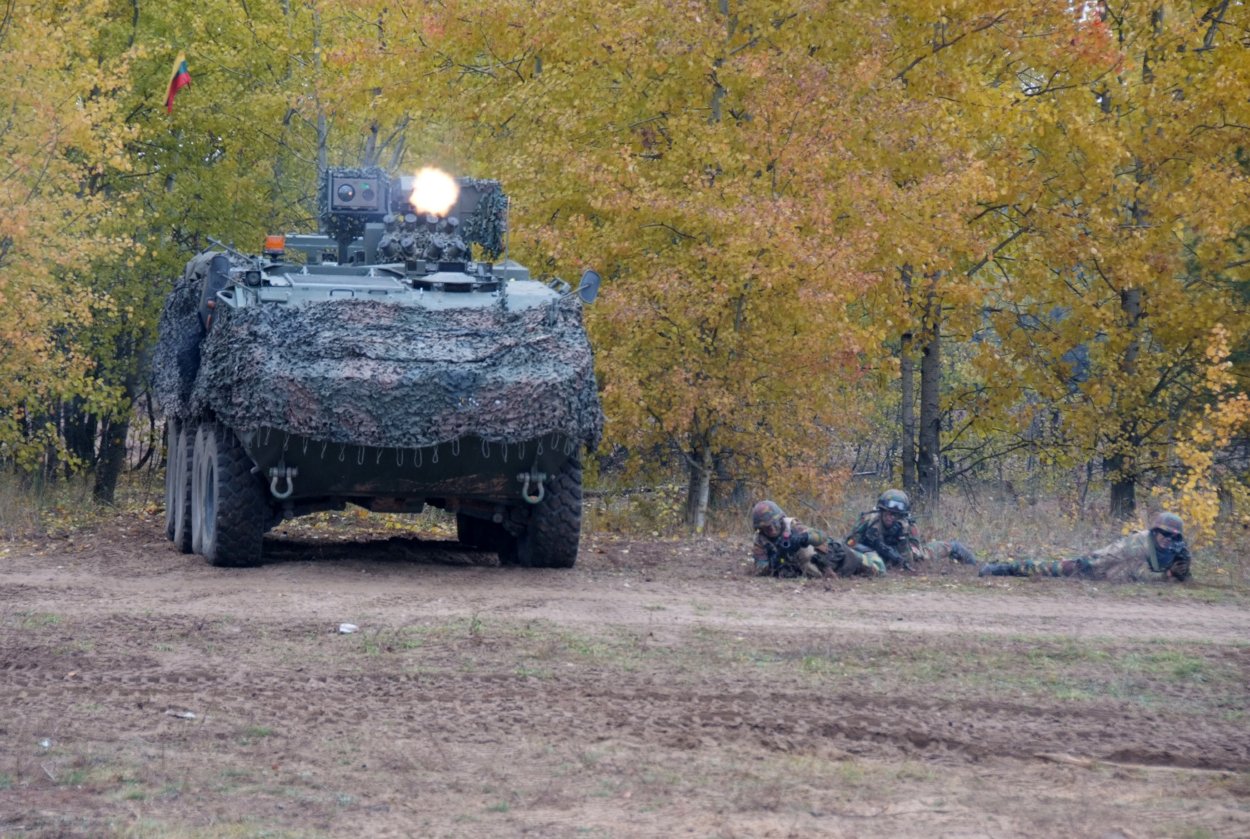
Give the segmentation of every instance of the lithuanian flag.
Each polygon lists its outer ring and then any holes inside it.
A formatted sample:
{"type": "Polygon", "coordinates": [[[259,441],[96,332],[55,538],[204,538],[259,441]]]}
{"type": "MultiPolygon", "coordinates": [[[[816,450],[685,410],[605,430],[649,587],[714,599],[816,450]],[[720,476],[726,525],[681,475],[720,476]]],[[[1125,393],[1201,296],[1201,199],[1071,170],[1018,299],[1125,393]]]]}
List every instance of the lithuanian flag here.
{"type": "Polygon", "coordinates": [[[172,70],[166,94],[165,103],[167,114],[172,113],[175,96],[180,89],[192,83],[184,53],[179,53],[172,70]]]}

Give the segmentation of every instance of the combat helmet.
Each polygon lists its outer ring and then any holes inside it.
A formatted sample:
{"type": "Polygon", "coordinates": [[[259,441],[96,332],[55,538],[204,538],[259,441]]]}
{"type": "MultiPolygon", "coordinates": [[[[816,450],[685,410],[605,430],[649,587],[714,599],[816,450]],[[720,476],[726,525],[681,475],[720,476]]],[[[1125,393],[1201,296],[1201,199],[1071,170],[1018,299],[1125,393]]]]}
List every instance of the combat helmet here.
{"type": "Polygon", "coordinates": [[[760,530],[771,525],[780,530],[783,524],[784,514],[780,507],[771,500],[764,500],[757,503],[752,509],[752,525],[755,530],[760,530]]]}
{"type": "Polygon", "coordinates": [[[890,512],[900,516],[906,516],[910,510],[910,503],[908,495],[903,490],[891,489],[884,492],[879,498],[877,504],[877,510],[884,512],[890,512]]]}
{"type": "Polygon", "coordinates": [[[1183,536],[1183,523],[1180,517],[1176,514],[1164,511],[1160,511],[1153,514],[1149,521],[1149,530],[1158,532],[1172,533],[1183,536]]]}

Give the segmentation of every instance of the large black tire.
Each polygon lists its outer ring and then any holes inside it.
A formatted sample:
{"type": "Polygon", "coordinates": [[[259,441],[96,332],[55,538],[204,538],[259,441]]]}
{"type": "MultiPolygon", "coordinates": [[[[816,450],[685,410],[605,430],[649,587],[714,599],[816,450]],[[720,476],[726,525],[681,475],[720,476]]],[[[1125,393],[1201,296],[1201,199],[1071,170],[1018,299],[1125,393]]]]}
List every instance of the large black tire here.
{"type": "Polygon", "coordinates": [[[252,473],[253,463],[230,429],[218,423],[203,423],[197,431],[193,453],[192,482],[192,524],[194,549],[217,567],[245,567],[260,564],[262,540],[268,513],[265,488],[260,478],[252,473]]]}
{"type": "MultiPolygon", "coordinates": [[[[524,532],[515,542],[515,563],[528,567],[545,568],[572,568],[576,561],[579,547],[582,504],[582,469],[578,456],[572,456],[547,482],[543,500],[532,507],[530,520],[524,532]]],[[[500,549],[500,564],[512,564],[511,545],[500,549]]]]}
{"type": "Polygon", "coordinates": [[[191,466],[195,439],[195,426],[185,421],[171,419],[168,424],[171,430],[169,451],[166,470],[167,496],[167,534],[181,553],[192,553],[192,543],[191,466]]]}
{"type": "Polygon", "coordinates": [[[170,418],[166,423],[166,460],[165,483],[165,533],[168,540],[173,540],[175,528],[175,512],[174,508],[176,493],[176,442],[178,421],[170,418]]]}

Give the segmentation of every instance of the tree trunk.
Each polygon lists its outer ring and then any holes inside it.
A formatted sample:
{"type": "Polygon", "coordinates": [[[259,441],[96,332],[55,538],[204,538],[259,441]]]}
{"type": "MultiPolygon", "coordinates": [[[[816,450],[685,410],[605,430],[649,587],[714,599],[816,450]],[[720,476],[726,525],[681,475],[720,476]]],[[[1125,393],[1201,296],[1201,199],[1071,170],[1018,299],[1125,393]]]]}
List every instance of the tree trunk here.
{"type": "MultiPolygon", "coordinates": [[[[1136,452],[1140,440],[1133,417],[1126,417],[1119,422],[1114,453],[1104,459],[1103,468],[1110,481],[1110,514],[1114,517],[1124,519],[1132,518],[1136,512],[1135,490],[1138,479],[1136,452]]],[[[1140,288],[1128,288],[1120,292],[1121,306],[1127,328],[1135,335],[1126,349],[1121,368],[1130,381],[1136,374],[1136,361],[1140,353],[1141,339],[1138,331],[1142,313],[1142,293],[1140,288]]]]}
{"type": "MultiPolygon", "coordinates": [[[[901,477],[904,490],[911,496],[915,497],[919,493],[916,471],[916,431],[913,348],[914,338],[912,331],[902,333],[900,352],[900,371],[901,403],[900,409],[901,435],[900,457],[901,463],[901,477]]],[[[910,310],[912,302],[912,286],[911,265],[904,265],[899,270],[905,300],[910,310]]]]}
{"type": "Polygon", "coordinates": [[[925,310],[926,342],[923,348],[920,364],[920,408],[917,467],[918,475],[919,499],[924,509],[931,515],[938,511],[940,504],[940,400],[941,366],[940,350],[941,308],[934,292],[930,290],[925,310]]]}
{"type": "Polygon", "coordinates": [[[1118,454],[1104,461],[1104,470],[1112,474],[1110,489],[1110,513],[1113,517],[1121,519],[1130,519],[1135,515],[1136,511],[1135,489],[1136,485],[1136,476],[1125,471],[1124,456],[1118,454]]]}
{"type": "Polygon", "coordinates": [[[93,489],[93,496],[97,502],[113,505],[118,480],[125,464],[126,445],[130,424],[129,418],[130,412],[120,414],[125,419],[109,420],[104,423],[100,444],[100,451],[93,489]]]}
{"type": "MultiPolygon", "coordinates": [[[[99,502],[110,504],[114,502],[116,486],[125,465],[130,424],[138,388],[138,375],[132,371],[125,377],[124,390],[127,409],[118,413],[118,419],[105,418],[102,422],[102,430],[92,496],[99,502]]],[[[133,364],[133,359],[128,353],[124,358],[124,363],[133,364]]],[[[119,348],[118,356],[122,358],[123,348],[119,348]]]]}
{"type": "Polygon", "coordinates": [[[697,450],[689,453],[687,459],[688,469],[687,520],[696,534],[702,534],[705,530],[709,504],[711,479],[714,469],[714,463],[710,448],[706,443],[699,445],[697,450]]]}
{"type": "Polygon", "coordinates": [[[916,428],[914,390],[914,364],[912,356],[912,333],[906,333],[902,335],[900,361],[901,409],[901,473],[903,488],[910,495],[916,495],[918,487],[916,469],[916,428]]]}
{"type": "Polygon", "coordinates": [[[96,465],[96,441],[99,429],[96,415],[86,413],[85,399],[75,398],[62,406],[63,422],[63,435],[67,451],[80,461],[83,467],[90,469],[96,465]]]}

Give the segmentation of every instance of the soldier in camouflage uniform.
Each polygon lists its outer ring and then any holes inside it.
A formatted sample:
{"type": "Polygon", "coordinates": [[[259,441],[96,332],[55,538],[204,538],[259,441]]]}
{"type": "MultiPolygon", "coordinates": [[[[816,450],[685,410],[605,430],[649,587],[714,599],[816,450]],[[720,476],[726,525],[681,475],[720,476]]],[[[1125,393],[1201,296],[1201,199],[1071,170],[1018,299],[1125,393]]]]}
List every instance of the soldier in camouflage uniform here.
{"type": "Polygon", "coordinates": [[[988,564],[979,569],[979,576],[1029,576],[1036,575],[1060,577],[1078,576],[1084,578],[1119,582],[1153,580],[1184,582],[1190,578],[1190,555],[1183,537],[1183,524],[1179,516],[1168,512],[1157,512],[1150,518],[1149,529],[1134,532],[1103,548],[1073,559],[1038,561],[1030,560],[988,564]]]}
{"type": "Polygon", "coordinates": [[[910,502],[906,492],[892,488],[881,495],[875,509],[861,515],[855,529],[847,538],[847,544],[868,561],[881,568],[882,574],[887,566],[912,570],[916,563],[945,559],[975,565],[976,559],[970,550],[957,541],[932,541],[926,544],[922,543],[918,531],[910,515],[910,502]]]}
{"type": "Polygon", "coordinates": [[[818,577],[838,571],[846,553],[844,546],[829,538],[820,530],[804,526],[793,518],[785,516],[779,506],[771,501],[765,500],[757,503],[752,510],[752,526],[755,531],[752,553],[755,574],[761,576],[796,577],[818,577]]]}

